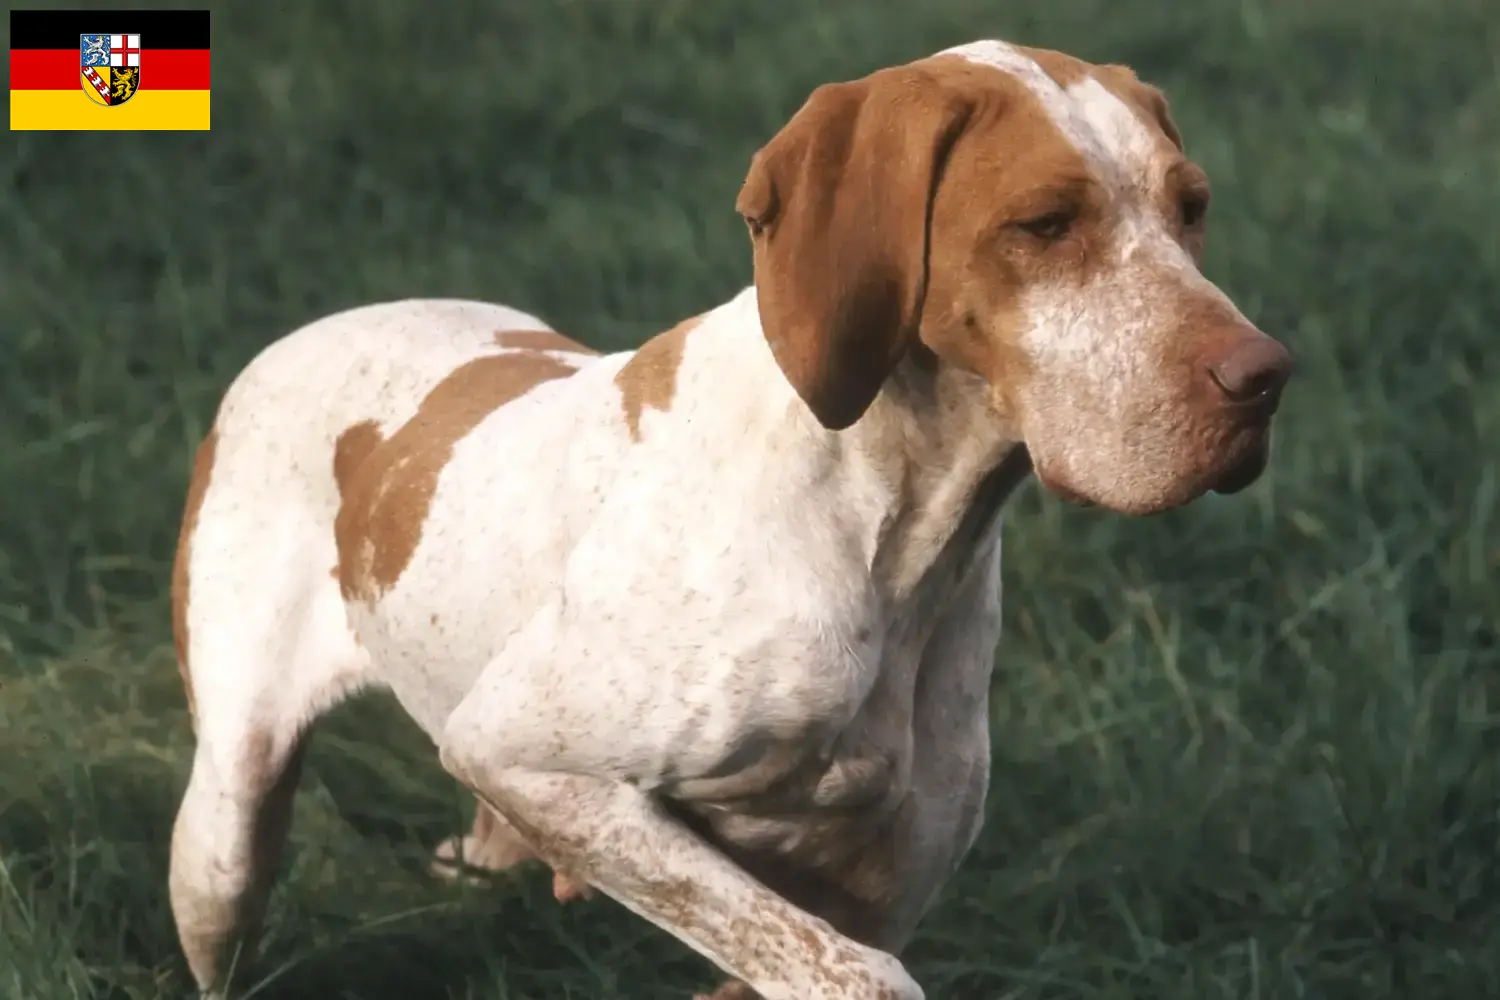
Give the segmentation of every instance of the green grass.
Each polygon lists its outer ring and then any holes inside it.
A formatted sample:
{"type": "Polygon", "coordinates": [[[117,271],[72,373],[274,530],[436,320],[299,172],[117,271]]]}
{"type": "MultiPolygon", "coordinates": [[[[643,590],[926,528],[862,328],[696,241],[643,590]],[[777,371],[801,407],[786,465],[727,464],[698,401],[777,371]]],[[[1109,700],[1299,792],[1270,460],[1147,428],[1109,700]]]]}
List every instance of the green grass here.
{"type": "MultiPolygon", "coordinates": [[[[1190,147],[1217,185],[1208,272],[1299,357],[1270,475],[1252,491],[1143,521],[1066,508],[1029,486],[1008,514],[1005,633],[994,686],[994,776],[985,835],[906,955],[931,997],[1120,1000],[1500,996],[1500,725],[1500,368],[1500,11],[1491,0],[1047,0],[1019,4],[967,0],[450,0],[421,14],[415,0],[322,0],[294,5],[221,4],[215,12],[214,129],[207,134],[10,133],[0,163],[0,879],[0,996],[19,999],[184,997],[187,983],[165,900],[166,841],[192,742],[167,642],[165,585],[190,453],[228,379],[267,341],[318,314],[376,299],[424,294],[484,297],[531,309],[597,346],[621,347],[721,299],[749,279],[748,242],[731,206],[749,156],[819,84],[977,37],[998,36],[1129,64],[1167,90],[1190,147]]],[[[702,961],[610,902],[555,906],[539,874],[477,892],[434,886],[420,872],[427,848],[462,822],[465,802],[417,734],[387,703],[341,709],[314,744],[262,959],[244,973],[266,998],[682,998],[713,978],[702,961]]]]}

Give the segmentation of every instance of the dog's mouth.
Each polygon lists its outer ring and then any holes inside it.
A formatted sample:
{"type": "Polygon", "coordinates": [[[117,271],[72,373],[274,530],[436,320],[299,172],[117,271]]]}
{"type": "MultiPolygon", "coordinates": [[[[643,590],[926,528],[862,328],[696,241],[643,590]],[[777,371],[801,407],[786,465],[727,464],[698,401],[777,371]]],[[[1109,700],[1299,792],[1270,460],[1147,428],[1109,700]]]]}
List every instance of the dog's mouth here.
{"type": "Polygon", "coordinates": [[[1269,463],[1270,431],[1267,425],[1252,429],[1244,429],[1224,444],[1229,446],[1218,465],[1179,482],[1176,487],[1136,498],[1088,492],[1041,464],[1033,468],[1038,482],[1047,492],[1066,503],[1080,507],[1103,507],[1120,513],[1137,515],[1162,512],[1182,505],[1209,492],[1224,495],[1232,495],[1247,489],[1259,479],[1269,463]]]}
{"type": "Polygon", "coordinates": [[[1269,430],[1256,436],[1253,443],[1245,451],[1244,455],[1238,458],[1226,467],[1211,483],[1210,488],[1213,492],[1223,495],[1231,495],[1245,490],[1258,480],[1267,467],[1269,455],[1269,430]]]}

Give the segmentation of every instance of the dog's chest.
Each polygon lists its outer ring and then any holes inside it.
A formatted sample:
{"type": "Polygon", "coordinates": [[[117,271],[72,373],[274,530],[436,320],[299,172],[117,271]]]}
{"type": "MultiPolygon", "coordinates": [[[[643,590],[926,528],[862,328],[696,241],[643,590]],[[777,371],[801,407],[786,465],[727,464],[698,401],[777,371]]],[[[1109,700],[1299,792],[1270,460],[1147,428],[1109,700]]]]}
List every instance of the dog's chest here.
{"type": "Polygon", "coordinates": [[[748,871],[788,899],[861,940],[885,941],[927,903],[972,837],[988,769],[987,721],[984,697],[996,633],[992,602],[972,596],[986,591],[990,574],[982,563],[999,558],[988,522],[962,539],[970,548],[945,551],[928,580],[902,612],[889,618],[879,678],[854,720],[822,752],[769,743],[713,788],[700,785],[690,797],[672,799],[673,810],[748,871]]]}
{"type": "Polygon", "coordinates": [[[670,799],[679,815],[753,875],[796,904],[854,932],[850,925],[884,912],[899,887],[900,868],[913,846],[914,790],[911,712],[895,685],[882,685],[872,696],[867,708],[825,753],[787,744],[773,744],[739,770],[722,778],[722,788],[742,794],[718,798],[701,786],[692,800],[670,799]]]}
{"type": "Polygon", "coordinates": [[[973,841],[980,824],[989,772],[988,688],[999,631],[1000,589],[1000,509],[1029,467],[1025,453],[1014,455],[984,478],[916,586],[898,608],[887,610],[878,679],[858,713],[822,754],[796,754],[790,747],[769,747],[725,785],[739,784],[740,798],[674,803],[673,809],[743,867],[791,901],[856,938],[883,947],[897,947],[973,841]]]}

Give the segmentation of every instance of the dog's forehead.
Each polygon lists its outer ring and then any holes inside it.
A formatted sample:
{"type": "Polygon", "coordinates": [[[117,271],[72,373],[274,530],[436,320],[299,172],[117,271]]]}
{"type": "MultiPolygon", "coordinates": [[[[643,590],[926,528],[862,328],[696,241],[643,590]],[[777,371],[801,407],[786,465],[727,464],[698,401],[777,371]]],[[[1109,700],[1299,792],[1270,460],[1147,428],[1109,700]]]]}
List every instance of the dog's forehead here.
{"type": "Polygon", "coordinates": [[[942,50],[931,58],[954,57],[1007,74],[1025,86],[1066,142],[1076,149],[1100,180],[1112,187],[1150,188],[1173,158],[1175,147],[1161,127],[1150,120],[1149,112],[1120,93],[1103,79],[1099,67],[1061,53],[1027,48],[995,40],[982,40],[942,50]]]}

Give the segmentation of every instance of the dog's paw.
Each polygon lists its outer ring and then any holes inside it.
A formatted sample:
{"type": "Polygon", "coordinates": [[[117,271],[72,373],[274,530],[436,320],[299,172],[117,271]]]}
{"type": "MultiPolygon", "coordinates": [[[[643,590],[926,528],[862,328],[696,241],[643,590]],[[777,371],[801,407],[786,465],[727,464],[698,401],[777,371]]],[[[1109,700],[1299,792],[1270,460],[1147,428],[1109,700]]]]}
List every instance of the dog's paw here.
{"type": "Polygon", "coordinates": [[[484,880],[472,870],[477,867],[473,860],[474,845],[471,837],[451,837],[440,844],[434,851],[428,870],[430,876],[441,881],[451,883],[462,882],[469,885],[478,885],[484,880]]]}
{"type": "Polygon", "coordinates": [[[472,885],[481,884],[485,881],[484,874],[504,871],[524,862],[532,860],[536,857],[524,843],[501,836],[477,837],[471,834],[463,837],[452,837],[440,844],[434,851],[428,871],[432,876],[446,882],[462,882],[472,885]]]}
{"type": "MultiPolygon", "coordinates": [[[[471,885],[484,883],[486,874],[504,871],[523,863],[540,860],[535,853],[506,821],[480,803],[471,831],[467,836],[449,838],[435,849],[429,871],[433,877],[449,882],[461,881],[471,885]]],[[[554,871],[552,886],[553,895],[559,903],[591,898],[595,891],[585,883],[554,871]]]]}
{"type": "MultiPolygon", "coordinates": [[[[428,870],[431,876],[441,881],[475,886],[486,884],[487,875],[504,871],[522,863],[539,860],[533,852],[517,839],[511,839],[508,833],[492,833],[482,839],[471,836],[449,838],[436,848],[428,870]]],[[[552,885],[553,897],[560,903],[591,899],[596,891],[585,883],[554,871],[552,885]]]]}
{"type": "Polygon", "coordinates": [[[561,873],[554,872],[553,879],[553,895],[557,902],[564,904],[578,899],[585,900],[592,898],[595,893],[594,889],[585,883],[576,881],[561,873]]]}

